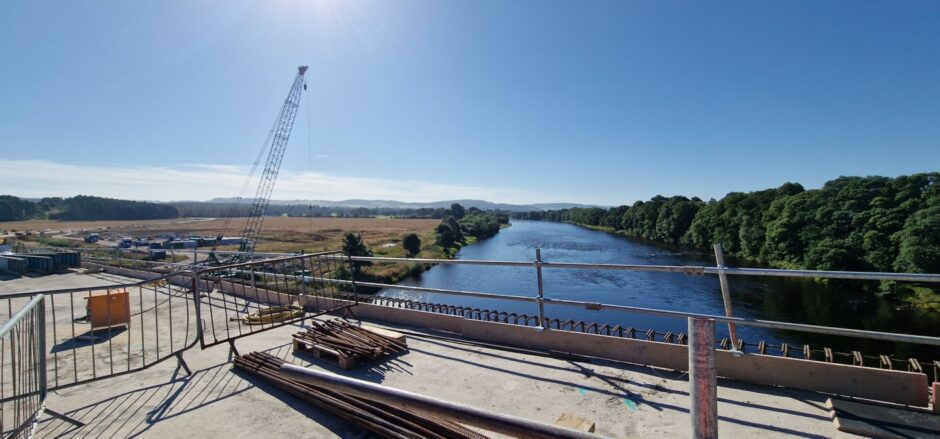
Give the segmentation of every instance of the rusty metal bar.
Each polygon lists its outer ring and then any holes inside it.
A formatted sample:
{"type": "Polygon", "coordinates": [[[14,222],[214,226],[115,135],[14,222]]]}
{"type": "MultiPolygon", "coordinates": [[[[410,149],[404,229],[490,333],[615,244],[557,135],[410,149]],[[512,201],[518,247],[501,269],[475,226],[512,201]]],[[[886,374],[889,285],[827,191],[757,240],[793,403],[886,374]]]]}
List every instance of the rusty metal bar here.
{"type": "Polygon", "coordinates": [[[284,363],[280,367],[281,373],[290,379],[378,402],[481,428],[515,437],[538,438],[573,438],[596,439],[597,435],[541,423],[518,417],[485,411],[477,408],[438,399],[391,387],[284,363]]]}
{"type": "MultiPolygon", "coordinates": [[[[733,317],[732,301],[731,300],[729,283],[725,271],[726,267],[721,244],[715,243],[714,248],[715,256],[723,303],[726,317],[733,317]]],[[[732,346],[736,348],[738,344],[735,324],[732,322],[728,322],[728,327],[732,346]]]]}

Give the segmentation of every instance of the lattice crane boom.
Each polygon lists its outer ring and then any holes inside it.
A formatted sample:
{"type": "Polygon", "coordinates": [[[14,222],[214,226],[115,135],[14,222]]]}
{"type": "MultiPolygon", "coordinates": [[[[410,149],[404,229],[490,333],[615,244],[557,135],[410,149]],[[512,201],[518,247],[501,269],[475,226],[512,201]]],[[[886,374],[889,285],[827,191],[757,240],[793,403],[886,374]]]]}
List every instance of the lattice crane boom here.
{"type": "Polygon", "coordinates": [[[264,219],[287,145],[299,107],[302,91],[306,89],[304,78],[308,66],[300,66],[289,93],[281,110],[270,137],[270,146],[263,171],[260,177],[256,193],[249,211],[247,222],[243,231],[238,260],[243,261],[250,259],[259,238],[264,219]]]}

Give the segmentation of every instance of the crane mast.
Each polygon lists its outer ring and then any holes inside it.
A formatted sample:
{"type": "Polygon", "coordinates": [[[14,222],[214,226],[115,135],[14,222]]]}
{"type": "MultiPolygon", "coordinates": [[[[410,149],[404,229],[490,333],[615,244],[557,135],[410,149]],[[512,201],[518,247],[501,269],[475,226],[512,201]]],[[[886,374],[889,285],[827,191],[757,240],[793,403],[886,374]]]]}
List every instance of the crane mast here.
{"type": "MultiPolygon", "coordinates": [[[[300,66],[289,93],[280,112],[270,136],[270,146],[265,163],[252,204],[249,210],[247,222],[243,231],[238,255],[234,262],[242,262],[250,259],[255,249],[281,164],[299,107],[302,91],[306,88],[304,77],[308,67],[300,66]]],[[[216,242],[221,240],[221,233],[216,242]]]]}

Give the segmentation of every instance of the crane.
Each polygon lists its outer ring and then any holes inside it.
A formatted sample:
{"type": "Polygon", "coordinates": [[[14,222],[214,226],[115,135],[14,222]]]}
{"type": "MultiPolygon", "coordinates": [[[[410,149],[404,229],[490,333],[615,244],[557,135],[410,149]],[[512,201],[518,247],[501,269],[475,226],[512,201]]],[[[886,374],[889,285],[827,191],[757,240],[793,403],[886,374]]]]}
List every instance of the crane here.
{"type": "Polygon", "coordinates": [[[264,219],[287,145],[299,107],[302,91],[307,89],[304,79],[308,66],[300,66],[286,99],[274,124],[258,156],[239,197],[235,207],[223,225],[222,230],[217,236],[209,257],[209,263],[215,265],[221,263],[215,255],[215,251],[222,239],[228,225],[234,215],[247,187],[251,180],[266,149],[268,151],[264,167],[259,180],[257,189],[248,213],[248,217],[243,231],[238,254],[227,262],[244,262],[251,258],[259,237],[264,219]]]}

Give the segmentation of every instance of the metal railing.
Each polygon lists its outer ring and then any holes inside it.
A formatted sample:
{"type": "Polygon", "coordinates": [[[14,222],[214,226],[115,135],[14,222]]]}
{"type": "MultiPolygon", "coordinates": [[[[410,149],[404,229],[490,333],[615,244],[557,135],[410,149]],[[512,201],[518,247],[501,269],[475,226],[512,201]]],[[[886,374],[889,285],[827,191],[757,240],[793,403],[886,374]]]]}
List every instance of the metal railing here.
{"type": "MultiPolygon", "coordinates": [[[[387,288],[507,301],[535,303],[537,307],[540,325],[547,329],[544,304],[550,304],[594,310],[605,310],[679,318],[704,318],[727,324],[889,341],[940,346],[940,337],[854,329],[738,317],[731,315],[730,288],[728,281],[721,284],[727,315],[716,315],[573,300],[546,298],[542,290],[542,269],[596,270],[611,270],[645,272],[680,273],[692,275],[755,276],[884,280],[932,283],[940,283],[940,274],[852,272],[747,268],[730,268],[721,263],[714,267],[670,265],[612,264],[550,262],[542,261],[538,248],[534,261],[505,261],[483,260],[395,258],[384,257],[342,256],[343,260],[384,263],[407,263],[528,267],[533,268],[536,276],[535,282],[540,286],[538,294],[533,296],[488,293],[437,288],[408,286],[369,282],[356,282],[360,287],[387,288]]],[[[347,283],[351,281],[318,278],[313,280],[320,282],[347,283]]],[[[721,255],[720,246],[716,246],[716,255],[721,255]]]]}
{"type": "Polygon", "coordinates": [[[357,266],[347,258],[339,257],[342,253],[336,251],[301,255],[294,255],[264,260],[201,269],[194,273],[198,287],[200,299],[197,303],[199,319],[199,338],[203,348],[228,342],[234,351],[234,340],[263,331],[302,321],[322,314],[348,310],[357,303],[356,282],[350,279],[346,285],[327,281],[301,282],[296,279],[303,277],[320,279],[353,278],[357,266]],[[270,314],[272,305],[279,306],[276,314],[270,314]]]}
{"type": "MultiPolygon", "coordinates": [[[[277,258],[175,273],[140,282],[95,288],[79,288],[46,292],[39,296],[29,293],[3,296],[11,319],[4,328],[29,321],[28,315],[44,321],[47,298],[52,317],[52,324],[34,323],[25,332],[51,330],[53,343],[64,346],[51,352],[51,377],[31,378],[40,390],[32,391],[45,396],[45,383],[52,383],[51,388],[59,388],[139,370],[175,355],[186,368],[179,354],[199,341],[205,347],[228,342],[234,350],[234,339],[297,322],[315,315],[339,311],[348,312],[361,300],[380,302],[382,298],[367,299],[356,290],[361,287],[397,289],[534,304],[538,325],[544,330],[552,330],[544,305],[551,305],[680,318],[689,320],[690,367],[693,384],[707,395],[700,400],[713,403],[714,371],[714,322],[727,323],[733,339],[736,325],[938,346],[940,337],[854,329],[735,317],[730,306],[730,276],[758,276],[882,280],[931,283],[940,283],[940,274],[846,272],[744,268],[732,268],[724,265],[720,246],[716,246],[716,266],[567,263],[543,261],[538,249],[533,261],[514,261],[425,259],[347,256],[337,252],[297,255],[285,254],[277,258]],[[725,316],[545,297],[542,272],[547,269],[566,270],[609,270],[719,276],[725,308],[725,316]],[[356,280],[357,262],[507,266],[533,269],[538,292],[534,295],[510,295],[448,289],[397,285],[356,280]],[[129,325],[123,330],[106,327],[104,340],[80,345],[75,326],[87,323],[76,317],[76,293],[80,302],[100,288],[131,289],[128,296],[139,311],[132,315],[131,322],[139,321],[140,350],[131,349],[138,330],[129,325]],[[275,320],[250,321],[250,315],[259,316],[272,305],[299,308],[299,313],[275,320]],[[169,348],[160,349],[160,323],[170,324],[169,348]],[[171,328],[185,326],[183,343],[174,344],[171,328]],[[11,313],[16,300],[24,301],[32,311],[11,313]],[[194,307],[195,337],[190,341],[190,305],[194,307]],[[90,376],[79,376],[79,361],[84,365],[91,363],[90,376]],[[156,351],[147,350],[148,333],[155,338],[156,351]],[[175,296],[185,309],[173,307],[170,302],[175,296]],[[125,340],[124,349],[112,347],[112,342],[125,340]],[[107,369],[96,375],[98,361],[107,369]],[[165,312],[163,321],[159,313],[162,305],[165,312]],[[80,352],[88,357],[80,360],[80,352]],[[63,367],[70,362],[74,368],[63,367]]],[[[710,405],[693,405],[693,419],[706,437],[713,428],[714,411],[710,405]]],[[[17,420],[22,421],[36,405],[29,392],[2,399],[4,404],[22,400],[27,408],[17,420]]],[[[43,346],[33,353],[34,360],[46,362],[43,346]]],[[[47,342],[47,335],[36,333],[34,345],[47,342]]],[[[46,374],[45,362],[35,373],[46,374]]],[[[105,294],[108,302],[112,293],[109,289],[105,294]]]]}
{"type": "Polygon", "coordinates": [[[8,438],[31,437],[41,415],[46,414],[57,417],[72,424],[81,426],[81,423],[45,407],[45,403],[48,391],[47,378],[45,296],[38,293],[0,327],[0,434],[8,438]]]}
{"type": "MultiPolygon", "coordinates": [[[[549,330],[553,321],[560,328],[562,321],[546,318],[545,304],[598,311],[602,310],[685,319],[690,317],[711,319],[728,325],[732,351],[739,345],[735,325],[743,326],[936,346],[940,346],[940,337],[866,330],[758,319],[735,317],[731,305],[730,276],[766,276],[770,277],[881,280],[908,282],[940,283],[940,274],[798,270],[755,268],[738,268],[725,266],[721,245],[715,245],[715,267],[688,265],[606,264],[588,263],[552,262],[542,260],[540,250],[536,249],[533,261],[407,258],[348,256],[338,252],[328,252],[311,255],[300,255],[285,253],[263,253],[275,258],[201,271],[200,273],[221,272],[228,270],[228,275],[253,276],[267,280],[274,290],[297,295],[306,284],[318,287],[309,296],[335,300],[343,297],[358,300],[368,299],[359,294],[346,294],[360,287],[377,289],[388,288],[411,291],[535,304],[536,325],[549,330]],[[632,271],[640,272],[679,273],[689,275],[717,275],[720,281],[725,315],[708,314],[574,300],[547,298],[544,293],[542,271],[547,269],[632,271]],[[329,267],[330,262],[337,264],[347,264],[347,269],[357,262],[493,266],[534,268],[537,295],[506,294],[358,281],[352,276],[338,279],[329,267]],[[315,257],[320,265],[327,265],[328,269],[295,274],[299,270],[262,268],[274,264],[297,264],[300,259],[315,257]],[[340,290],[330,289],[328,285],[338,285],[345,288],[340,290]]],[[[374,303],[385,298],[370,298],[374,303]]],[[[220,252],[220,254],[236,254],[239,252],[220,252]]],[[[528,315],[522,318],[528,324],[528,315]]]]}
{"type": "MultiPolygon", "coordinates": [[[[41,341],[46,344],[46,380],[50,391],[141,370],[171,358],[177,358],[184,369],[189,370],[180,354],[196,344],[195,307],[191,292],[194,285],[193,273],[180,272],[137,282],[0,295],[0,320],[4,310],[11,322],[14,316],[13,310],[33,301],[38,293],[44,298],[38,305],[45,317],[41,341]]],[[[5,395],[0,400],[5,402],[9,398],[5,395]]]]}
{"type": "Polygon", "coordinates": [[[0,406],[0,429],[5,437],[29,437],[33,426],[37,420],[45,398],[44,326],[44,304],[42,295],[37,295],[11,317],[0,329],[0,365],[2,369],[0,376],[0,393],[5,401],[0,406]]]}

